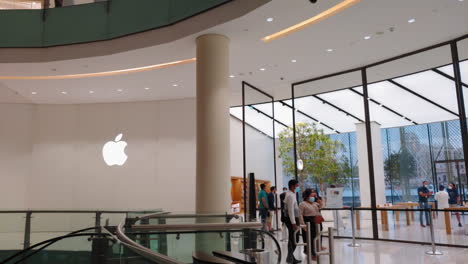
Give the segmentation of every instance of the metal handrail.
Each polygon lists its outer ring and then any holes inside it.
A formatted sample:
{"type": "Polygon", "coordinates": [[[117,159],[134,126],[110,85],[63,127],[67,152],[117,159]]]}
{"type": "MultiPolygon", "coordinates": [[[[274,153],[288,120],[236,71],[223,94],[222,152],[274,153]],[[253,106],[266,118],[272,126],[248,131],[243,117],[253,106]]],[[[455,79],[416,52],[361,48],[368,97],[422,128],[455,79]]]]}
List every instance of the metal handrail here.
{"type": "Polygon", "coordinates": [[[134,210],[136,211],[130,210],[39,210],[30,210],[26,209],[24,210],[0,210],[0,214],[17,213],[70,213],[148,213],[158,211],[162,211],[162,209],[146,210],[134,210]]]}
{"type": "Polygon", "coordinates": [[[262,224],[258,222],[246,222],[244,223],[210,223],[188,224],[169,224],[147,225],[133,225],[131,228],[136,231],[141,230],[176,230],[180,231],[184,230],[197,231],[227,230],[242,229],[250,229],[261,228],[262,224]]]}

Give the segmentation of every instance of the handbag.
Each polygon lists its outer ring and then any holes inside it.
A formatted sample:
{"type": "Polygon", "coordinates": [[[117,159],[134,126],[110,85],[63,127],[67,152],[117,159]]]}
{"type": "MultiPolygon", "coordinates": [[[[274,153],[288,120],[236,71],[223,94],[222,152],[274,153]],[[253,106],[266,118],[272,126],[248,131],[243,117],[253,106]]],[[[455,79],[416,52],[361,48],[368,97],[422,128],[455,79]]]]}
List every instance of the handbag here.
{"type": "Polygon", "coordinates": [[[314,219],[314,223],[316,224],[320,224],[324,222],[326,220],[322,217],[324,216],[319,215],[317,216],[315,216],[314,219]]]}

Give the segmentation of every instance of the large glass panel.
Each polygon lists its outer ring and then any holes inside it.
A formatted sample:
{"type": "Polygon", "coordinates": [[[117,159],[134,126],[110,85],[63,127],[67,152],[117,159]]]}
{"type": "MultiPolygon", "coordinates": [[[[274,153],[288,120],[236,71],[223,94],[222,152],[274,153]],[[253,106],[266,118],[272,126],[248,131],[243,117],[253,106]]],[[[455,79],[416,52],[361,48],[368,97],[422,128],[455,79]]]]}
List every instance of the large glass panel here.
{"type": "Polygon", "coordinates": [[[13,254],[18,251],[23,249],[25,223],[26,213],[0,213],[0,261],[13,254]]]}
{"type": "MultiPolygon", "coordinates": [[[[368,88],[371,119],[375,128],[372,132],[372,138],[381,144],[374,153],[374,168],[376,180],[376,192],[378,205],[387,209],[424,208],[448,208],[448,201],[443,201],[436,194],[442,187],[446,189],[451,181],[457,182],[457,162],[463,158],[463,152],[458,115],[456,87],[448,67],[452,67],[450,45],[435,49],[373,67],[368,69],[368,88]],[[419,194],[420,192],[427,193],[427,200],[419,194]],[[428,182],[427,187],[423,187],[423,180],[428,182]]],[[[426,242],[430,242],[429,228],[424,226],[432,222],[436,230],[436,241],[442,243],[467,243],[468,241],[458,233],[445,234],[445,221],[443,212],[433,214],[416,212],[381,211],[380,215],[380,237],[385,238],[426,242]]]]}
{"type": "Polygon", "coordinates": [[[31,223],[31,244],[39,243],[39,242],[55,237],[68,234],[69,233],[78,230],[95,226],[95,213],[33,213],[31,223]]]}
{"type": "MultiPolygon", "coordinates": [[[[296,130],[297,159],[302,166],[298,166],[298,174],[302,189],[309,188],[317,189],[326,202],[326,207],[333,208],[346,206],[357,207],[370,207],[370,201],[368,179],[364,183],[363,187],[366,193],[362,200],[360,186],[359,154],[366,156],[362,161],[367,160],[367,155],[358,150],[358,145],[366,145],[366,133],[364,125],[365,116],[363,105],[364,101],[361,88],[362,84],[361,71],[349,73],[306,83],[295,86],[296,130]],[[341,194],[337,201],[328,196],[331,192],[334,187],[341,194]]],[[[338,235],[350,235],[351,227],[349,210],[340,211],[322,210],[325,219],[324,228],[331,226],[338,227],[338,235]]],[[[366,217],[362,217],[362,229],[358,231],[358,235],[362,237],[372,236],[370,215],[366,214],[366,217]]],[[[280,141],[286,142],[293,136],[292,132],[283,136],[280,141]]],[[[366,169],[360,173],[366,173],[366,169]]],[[[366,161],[364,166],[368,166],[366,161]]]]}
{"type": "MultiPolygon", "coordinates": [[[[267,251],[270,259],[270,263],[276,263],[279,251],[274,240],[269,236],[260,233],[256,231],[243,231],[238,230],[234,231],[223,231],[173,232],[150,232],[128,233],[126,235],[133,238],[136,242],[157,252],[179,261],[186,263],[192,263],[192,256],[193,252],[200,251],[212,255],[214,251],[225,251],[236,253],[242,252],[246,249],[261,249],[267,251]]],[[[284,257],[285,252],[282,252],[284,257]]]]}
{"type": "MultiPolygon", "coordinates": [[[[274,152],[274,145],[275,135],[274,131],[273,106],[272,98],[263,93],[257,88],[245,84],[244,90],[245,110],[245,120],[246,124],[245,131],[245,150],[246,168],[247,176],[252,173],[255,175],[255,185],[251,187],[248,181],[246,184],[246,192],[248,196],[252,188],[256,197],[252,197],[255,201],[256,206],[260,208],[259,202],[257,198],[261,184],[265,184],[265,191],[269,193],[271,187],[276,185],[274,161],[275,157],[274,152]]],[[[236,203],[240,204],[241,211],[243,211],[244,192],[240,183],[244,180],[232,177],[232,186],[237,188],[232,190],[233,204],[236,203]]],[[[260,215],[256,218],[260,220],[260,215]]],[[[272,218],[276,221],[276,216],[272,218]]],[[[274,222],[272,226],[277,226],[274,222]]]]}

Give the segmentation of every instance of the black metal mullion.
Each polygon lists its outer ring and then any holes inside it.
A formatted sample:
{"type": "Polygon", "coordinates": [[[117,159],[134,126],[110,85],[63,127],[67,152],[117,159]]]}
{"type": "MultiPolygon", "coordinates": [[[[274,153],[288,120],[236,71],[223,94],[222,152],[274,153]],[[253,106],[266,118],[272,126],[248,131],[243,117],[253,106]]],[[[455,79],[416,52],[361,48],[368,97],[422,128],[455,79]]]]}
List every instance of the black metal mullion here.
{"type": "MultiPolygon", "coordinates": [[[[458,107],[461,133],[463,149],[465,169],[468,168],[468,132],[466,116],[463,91],[461,83],[461,76],[459,64],[459,58],[457,44],[456,42],[452,42],[451,45],[452,61],[454,73],[456,90],[458,107]]],[[[468,183],[468,174],[466,174],[467,180],[468,183]]]]}
{"type": "MultiPolygon", "coordinates": [[[[296,111],[292,111],[293,125],[293,143],[294,151],[293,155],[294,155],[295,180],[298,180],[298,176],[297,159],[297,151],[296,132],[296,131],[295,112],[296,111]]],[[[295,109],[295,95],[294,90],[295,86],[293,83],[291,86],[292,104],[293,109],[295,109]]],[[[289,190],[289,185],[288,188],[289,190]]]]}
{"type": "MultiPolygon", "coordinates": [[[[275,107],[274,98],[272,98],[272,103],[271,101],[272,107],[272,113],[273,119],[272,117],[273,131],[273,139],[272,137],[273,143],[273,155],[274,171],[274,175],[275,187],[278,191],[277,179],[277,175],[276,152],[276,143],[275,132],[276,134],[275,127],[275,107]]],[[[275,193],[274,198],[274,202],[275,202],[274,206],[275,206],[274,210],[276,222],[276,230],[279,230],[279,223],[277,207],[278,207],[277,199],[277,195],[275,193]]]]}
{"type": "MultiPolygon", "coordinates": [[[[370,101],[374,103],[396,115],[408,121],[413,123],[414,125],[418,125],[418,123],[401,114],[394,110],[371,98],[370,97],[370,101]]],[[[363,94],[355,90],[353,89],[355,88],[350,88],[350,90],[357,94],[361,96],[363,96],[363,94]]]]}
{"type": "Polygon", "coordinates": [[[282,104],[284,106],[286,106],[290,108],[294,111],[296,110],[296,111],[310,119],[311,119],[323,126],[328,128],[328,129],[332,130],[337,133],[339,134],[342,133],[332,127],[323,122],[322,122],[306,113],[300,110],[296,109],[295,110],[292,106],[281,100],[277,101],[282,104]]]}
{"type": "Polygon", "coordinates": [[[246,126],[245,117],[245,84],[246,84],[243,80],[242,85],[242,120],[243,124],[242,128],[243,138],[243,182],[244,202],[244,220],[248,222],[247,215],[247,191],[246,186],[247,188],[246,181],[246,139],[245,124],[246,126]]]}
{"type": "Polygon", "coordinates": [[[375,210],[377,207],[376,201],[375,180],[373,159],[373,155],[372,138],[371,129],[370,114],[368,96],[367,77],[367,73],[365,68],[361,70],[364,99],[365,124],[366,128],[367,150],[368,158],[369,174],[370,196],[371,203],[372,213],[372,218],[373,236],[374,240],[379,238],[378,226],[377,217],[377,211],[375,210]]]}
{"type": "Polygon", "coordinates": [[[441,109],[442,109],[447,112],[458,117],[459,115],[456,113],[439,104],[424,96],[419,94],[403,85],[399,83],[392,79],[388,79],[387,81],[400,88],[414,95],[423,100],[432,104],[441,109]]]}
{"type": "Polygon", "coordinates": [[[313,97],[321,101],[326,104],[327,104],[341,112],[342,112],[349,116],[353,117],[355,119],[360,122],[364,122],[364,121],[354,115],[339,107],[331,103],[324,99],[323,99],[317,95],[313,95],[313,97]]]}

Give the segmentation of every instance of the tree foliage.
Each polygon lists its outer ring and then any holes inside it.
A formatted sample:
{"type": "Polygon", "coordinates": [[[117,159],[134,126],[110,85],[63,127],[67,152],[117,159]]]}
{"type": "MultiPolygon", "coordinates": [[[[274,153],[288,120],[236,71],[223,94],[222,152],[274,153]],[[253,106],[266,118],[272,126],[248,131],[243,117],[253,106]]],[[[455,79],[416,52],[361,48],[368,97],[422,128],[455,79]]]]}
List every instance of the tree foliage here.
{"type": "MultiPolygon", "coordinates": [[[[324,134],[322,130],[317,128],[315,124],[305,123],[298,123],[296,126],[296,136],[297,158],[303,161],[303,170],[298,171],[298,176],[301,182],[309,180],[319,183],[322,194],[324,190],[324,184],[336,184],[342,182],[345,178],[351,174],[351,170],[348,159],[343,155],[340,157],[337,156],[344,147],[342,143],[331,139],[329,136],[324,134]]],[[[291,175],[295,175],[293,131],[293,128],[287,128],[279,134],[279,156],[282,160],[285,172],[291,175]]]]}
{"type": "Polygon", "coordinates": [[[392,153],[385,159],[384,163],[385,179],[387,184],[391,184],[401,186],[403,199],[406,201],[411,199],[410,186],[409,180],[416,176],[417,169],[416,166],[416,161],[412,154],[404,147],[397,152],[392,153]]]}

